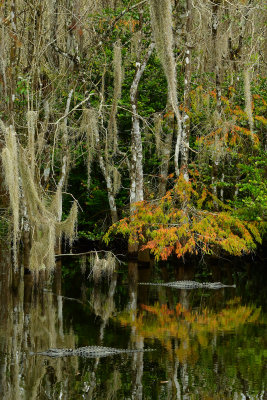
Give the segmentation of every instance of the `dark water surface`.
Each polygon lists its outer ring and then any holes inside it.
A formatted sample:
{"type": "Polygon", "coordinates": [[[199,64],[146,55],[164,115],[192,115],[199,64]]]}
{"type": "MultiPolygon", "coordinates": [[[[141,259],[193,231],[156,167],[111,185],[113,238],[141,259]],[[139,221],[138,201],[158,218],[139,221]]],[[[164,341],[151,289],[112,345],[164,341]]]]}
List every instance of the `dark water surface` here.
{"type": "Polygon", "coordinates": [[[204,272],[197,269],[172,265],[154,268],[148,263],[131,262],[120,267],[119,271],[95,286],[89,278],[90,268],[88,261],[85,273],[80,273],[79,259],[65,258],[55,274],[53,283],[34,285],[31,275],[11,277],[9,256],[2,251],[0,265],[0,400],[71,399],[210,399],[267,399],[267,328],[266,269],[255,265],[245,265],[241,262],[240,268],[207,268],[204,272]],[[71,348],[96,345],[130,349],[154,348],[154,351],[95,358],[70,357],[56,358],[30,354],[52,348],[71,348]],[[179,279],[218,281],[228,284],[236,283],[237,287],[217,290],[180,290],[157,286],[138,286],[137,281],[169,281],[179,279]],[[61,279],[60,268],[64,271],[61,279]]]}

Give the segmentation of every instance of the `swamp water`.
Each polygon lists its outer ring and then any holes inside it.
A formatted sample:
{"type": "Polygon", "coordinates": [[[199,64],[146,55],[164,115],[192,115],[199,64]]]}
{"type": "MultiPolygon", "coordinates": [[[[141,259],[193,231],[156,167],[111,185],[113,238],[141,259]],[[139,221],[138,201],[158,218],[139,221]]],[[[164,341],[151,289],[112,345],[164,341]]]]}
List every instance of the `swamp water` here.
{"type": "Polygon", "coordinates": [[[197,271],[187,267],[178,269],[171,265],[154,268],[148,263],[139,265],[134,261],[123,265],[108,278],[104,278],[96,285],[88,277],[91,266],[82,264],[82,275],[79,259],[74,257],[63,258],[55,273],[53,282],[34,285],[31,275],[10,277],[10,258],[2,251],[0,263],[0,400],[95,399],[193,399],[199,400],[206,399],[267,399],[267,326],[266,269],[253,267],[250,273],[242,264],[239,271],[232,269],[206,271],[207,276],[198,276],[197,271]],[[96,345],[128,349],[154,349],[154,351],[123,354],[98,358],[68,357],[53,358],[30,353],[55,348],[71,348],[96,345]],[[226,284],[236,283],[236,288],[180,290],[158,286],[139,286],[137,282],[183,280],[221,281],[226,284]]]}

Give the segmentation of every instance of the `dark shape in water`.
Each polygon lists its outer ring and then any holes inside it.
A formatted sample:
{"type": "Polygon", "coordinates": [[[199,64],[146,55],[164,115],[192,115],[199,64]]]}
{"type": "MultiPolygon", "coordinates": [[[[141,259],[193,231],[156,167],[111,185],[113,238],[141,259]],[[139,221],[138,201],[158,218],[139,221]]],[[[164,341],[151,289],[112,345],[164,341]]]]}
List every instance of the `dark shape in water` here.
{"type": "Polygon", "coordinates": [[[52,357],[80,356],[88,358],[103,357],[126,353],[132,353],[148,351],[153,351],[153,349],[120,349],[107,347],[97,346],[85,346],[87,347],[82,347],[75,349],[68,349],[64,348],[60,349],[55,348],[53,349],[49,349],[43,352],[31,353],[31,355],[40,355],[52,357]]]}
{"type": "Polygon", "coordinates": [[[200,288],[213,289],[219,289],[227,287],[236,287],[236,285],[225,285],[220,282],[207,282],[199,283],[201,282],[189,281],[185,280],[183,281],[179,281],[163,283],[153,283],[147,282],[148,283],[143,282],[138,284],[141,285],[150,285],[170,287],[178,289],[196,289],[200,288]]]}

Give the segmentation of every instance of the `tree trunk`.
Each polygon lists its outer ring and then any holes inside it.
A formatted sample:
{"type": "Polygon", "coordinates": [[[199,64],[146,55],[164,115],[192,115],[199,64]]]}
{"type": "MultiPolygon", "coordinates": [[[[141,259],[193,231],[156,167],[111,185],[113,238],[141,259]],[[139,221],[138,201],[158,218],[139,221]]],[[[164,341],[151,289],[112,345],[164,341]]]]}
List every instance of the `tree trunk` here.
{"type": "MultiPolygon", "coordinates": [[[[221,91],[220,68],[220,63],[218,51],[218,28],[219,22],[218,13],[220,4],[220,0],[212,4],[212,39],[214,54],[213,56],[214,58],[215,84],[216,88],[216,107],[218,116],[217,117],[219,120],[221,117],[221,91]]],[[[218,170],[219,162],[216,153],[213,158],[212,165],[212,189],[213,193],[217,198],[217,190],[218,170]]],[[[215,131],[215,142],[220,139],[216,137],[218,135],[215,131]]],[[[214,200],[214,205],[217,210],[218,207],[217,202],[214,200]]]]}
{"type": "Polygon", "coordinates": [[[130,97],[132,112],[132,142],[131,151],[132,155],[130,177],[131,181],[130,190],[130,206],[131,214],[134,210],[134,203],[141,201],[143,201],[143,168],[142,139],[141,135],[139,117],[137,113],[137,96],[139,83],[144,71],[148,61],[154,49],[155,45],[154,43],[151,43],[148,48],[148,50],[143,63],[136,62],[136,71],[135,76],[130,89],[130,97]]]}
{"type": "Polygon", "coordinates": [[[167,106],[167,116],[164,121],[163,129],[165,133],[163,140],[163,144],[160,149],[161,150],[160,155],[162,160],[160,167],[160,178],[158,191],[158,195],[161,199],[166,193],[167,183],[169,167],[169,163],[171,155],[173,138],[175,125],[174,118],[174,113],[169,111],[167,106]]]}
{"type": "MultiPolygon", "coordinates": [[[[137,113],[137,103],[138,87],[142,76],[148,61],[155,47],[155,43],[151,43],[148,48],[147,53],[141,66],[141,62],[136,62],[136,71],[135,76],[130,89],[130,97],[132,112],[132,122],[131,151],[130,174],[130,214],[132,215],[135,209],[135,203],[138,202],[143,201],[144,197],[143,192],[143,158],[142,139],[141,135],[139,117],[137,113]]],[[[128,249],[129,253],[133,253],[137,252],[138,248],[138,242],[131,244],[129,242],[128,249]]]]}
{"type": "Polygon", "coordinates": [[[191,75],[191,51],[192,47],[190,41],[190,37],[192,26],[192,0],[187,0],[186,3],[187,10],[186,33],[186,46],[185,69],[184,92],[184,102],[183,125],[183,132],[181,152],[181,171],[186,181],[189,181],[188,166],[189,150],[190,128],[190,121],[188,113],[190,106],[190,97],[191,75]]]}

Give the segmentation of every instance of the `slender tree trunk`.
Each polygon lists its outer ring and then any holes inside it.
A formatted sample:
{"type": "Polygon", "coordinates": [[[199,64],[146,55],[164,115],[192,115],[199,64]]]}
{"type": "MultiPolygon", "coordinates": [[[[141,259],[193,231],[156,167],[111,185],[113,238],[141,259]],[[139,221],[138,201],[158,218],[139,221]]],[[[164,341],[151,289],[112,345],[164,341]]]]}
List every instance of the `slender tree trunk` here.
{"type": "MultiPolygon", "coordinates": [[[[224,189],[222,185],[220,192],[220,198],[223,203],[224,200],[224,189]]],[[[221,182],[223,185],[225,177],[224,173],[223,172],[221,178],[221,182]]]]}
{"type": "Polygon", "coordinates": [[[112,183],[111,177],[108,170],[107,165],[102,154],[101,155],[100,140],[98,132],[95,139],[96,141],[96,147],[98,150],[98,157],[100,168],[104,176],[107,188],[108,198],[111,215],[112,223],[114,223],[118,221],[118,217],[117,208],[115,200],[115,196],[112,183]]]}
{"type": "Polygon", "coordinates": [[[179,110],[177,105],[175,114],[177,119],[177,137],[175,149],[174,160],[175,172],[178,178],[180,172],[179,165],[179,154],[181,150],[181,146],[183,133],[182,124],[182,119],[179,110]]]}
{"type": "Polygon", "coordinates": [[[66,53],[70,55],[68,63],[69,67],[72,69],[78,65],[80,61],[79,58],[78,53],[79,55],[78,43],[76,39],[75,33],[77,29],[77,24],[78,24],[76,12],[76,7],[75,0],[68,0],[66,1],[67,5],[68,15],[69,16],[66,20],[66,29],[67,33],[66,44],[66,53]]]}
{"type": "Polygon", "coordinates": [[[50,43],[53,45],[49,47],[48,52],[49,60],[52,64],[54,67],[58,68],[59,66],[59,56],[57,52],[55,50],[54,46],[57,46],[57,37],[58,17],[58,1],[56,0],[50,0],[49,16],[50,22],[50,43]]]}
{"type": "Polygon", "coordinates": [[[9,96],[8,108],[10,119],[13,114],[14,103],[15,99],[15,90],[17,78],[16,74],[17,54],[17,7],[16,0],[11,0],[10,5],[10,15],[9,13],[10,21],[10,27],[12,35],[11,41],[10,52],[10,64],[8,69],[9,83],[9,88],[8,94],[9,96]]]}
{"type": "Polygon", "coordinates": [[[186,46],[185,69],[184,94],[184,102],[183,125],[183,135],[182,139],[183,141],[181,149],[181,170],[186,181],[189,181],[188,166],[189,150],[190,128],[190,121],[188,113],[190,106],[190,97],[191,75],[191,61],[192,57],[191,52],[192,46],[190,42],[190,37],[192,26],[192,0],[187,0],[186,3],[187,10],[186,33],[186,46]]]}
{"type": "MultiPolygon", "coordinates": [[[[133,214],[135,207],[135,203],[138,202],[143,201],[144,197],[143,190],[143,156],[142,139],[141,135],[139,118],[138,114],[137,105],[138,87],[142,76],[148,61],[155,47],[155,43],[151,43],[148,48],[147,53],[144,59],[142,65],[140,62],[136,62],[136,71],[135,76],[130,89],[130,97],[132,113],[132,120],[131,151],[130,174],[130,214],[133,214]]],[[[137,252],[138,248],[138,242],[128,245],[128,250],[131,254],[137,252]]]]}
{"type": "Polygon", "coordinates": [[[251,80],[249,67],[244,70],[244,80],[245,100],[245,110],[248,117],[249,125],[251,134],[251,138],[252,144],[254,143],[253,132],[254,128],[253,113],[252,101],[251,90],[251,80]]]}
{"type": "Polygon", "coordinates": [[[118,217],[117,208],[115,200],[115,197],[112,185],[112,181],[108,171],[105,164],[104,159],[99,150],[99,163],[100,167],[105,179],[107,188],[108,198],[111,215],[112,223],[114,223],[118,221],[118,217]]]}
{"type": "Polygon", "coordinates": [[[136,71],[135,76],[130,89],[130,97],[132,112],[132,145],[131,149],[132,155],[130,176],[131,180],[130,191],[130,208],[132,213],[134,209],[134,203],[138,202],[143,200],[143,168],[142,139],[141,135],[139,117],[137,111],[137,103],[138,87],[142,76],[148,61],[154,49],[155,45],[154,43],[151,43],[148,48],[148,50],[143,63],[136,62],[136,71]]]}
{"type": "Polygon", "coordinates": [[[164,121],[163,129],[165,134],[163,140],[163,144],[160,148],[161,150],[160,154],[162,159],[160,167],[160,179],[159,183],[158,196],[161,198],[166,194],[167,182],[169,168],[169,164],[171,155],[173,138],[175,126],[174,119],[174,114],[167,111],[167,115],[168,115],[164,121]]]}
{"type": "MultiPolygon", "coordinates": [[[[214,54],[213,56],[214,58],[215,86],[216,86],[216,100],[217,118],[220,119],[221,117],[221,86],[220,67],[220,63],[218,47],[218,31],[219,19],[218,15],[220,4],[220,0],[216,0],[216,1],[212,3],[212,39],[214,54]]],[[[214,196],[218,195],[217,191],[217,187],[218,173],[219,162],[218,158],[216,154],[214,154],[212,165],[212,189],[214,196]]],[[[217,210],[218,206],[217,201],[214,201],[214,205],[217,210]]],[[[215,142],[220,139],[216,137],[217,133],[215,133],[215,142]]]]}
{"type": "Polygon", "coordinates": [[[216,101],[217,111],[220,116],[221,114],[221,83],[220,64],[221,60],[219,59],[218,38],[218,34],[219,18],[218,14],[220,5],[220,0],[219,0],[212,2],[212,40],[214,53],[213,58],[214,56],[214,70],[215,74],[216,96],[216,101]]]}

